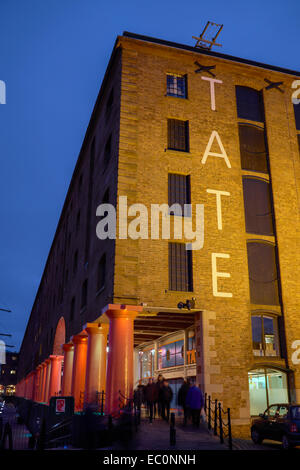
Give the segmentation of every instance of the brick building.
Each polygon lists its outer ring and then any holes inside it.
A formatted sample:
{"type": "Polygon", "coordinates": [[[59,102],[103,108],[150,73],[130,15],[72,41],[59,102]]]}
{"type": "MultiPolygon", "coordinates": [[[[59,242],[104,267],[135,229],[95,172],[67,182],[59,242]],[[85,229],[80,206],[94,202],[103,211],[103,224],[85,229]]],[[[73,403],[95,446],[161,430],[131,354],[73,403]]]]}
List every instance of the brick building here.
{"type": "Polygon", "coordinates": [[[0,364],[0,394],[14,395],[15,391],[15,387],[17,383],[17,378],[18,358],[19,354],[14,352],[6,352],[5,356],[5,363],[0,364]]]}
{"type": "MultiPolygon", "coordinates": [[[[275,401],[300,401],[300,367],[297,353],[300,337],[299,304],[299,182],[300,107],[292,103],[293,86],[300,73],[219,53],[129,33],[117,38],[77,162],[24,337],[20,354],[18,394],[39,401],[47,401],[53,393],[74,394],[77,409],[94,400],[96,391],[106,389],[108,411],[118,404],[118,389],[127,397],[137,380],[162,373],[168,378],[175,392],[183,377],[195,377],[203,390],[231,409],[234,433],[241,435],[249,431],[250,416],[258,414],[275,401]],[[204,240],[200,240],[201,249],[186,250],[187,236],[177,239],[173,229],[169,239],[145,237],[150,231],[150,218],[144,226],[143,237],[125,238],[122,222],[118,227],[116,239],[100,240],[95,232],[102,215],[96,209],[102,202],[116,206],[118,221],[125,218],[119,200],[126,195],[128,208],[136,203],[145,205],[149,212],[151,204],[192,204],[192,213],[164,213],[163,219],[177,222],[194,220],[197,203],[204,205],[204,240]],[[106,359],[108,327],[109,331],[108,352],[106,359]]],[[[129,211],[128,222],[134,221],[136,213],[129,211]]]]}

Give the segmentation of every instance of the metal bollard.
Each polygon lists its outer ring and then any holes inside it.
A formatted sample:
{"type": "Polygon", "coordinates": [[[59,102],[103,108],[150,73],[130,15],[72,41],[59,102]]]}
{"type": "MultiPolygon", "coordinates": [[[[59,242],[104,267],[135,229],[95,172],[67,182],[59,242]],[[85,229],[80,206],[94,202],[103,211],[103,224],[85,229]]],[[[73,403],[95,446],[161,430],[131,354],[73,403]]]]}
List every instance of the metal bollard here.
{"type": "Polygon", "coordinates": [[[219,410],[219,427],[220,441],[223,445],[224,441],[223,429],[222,412],[222,407],[220,402],[218,406],[219,410]]]}
{"type": "Polygon", "coordinates": [[[217,433],[217,429],[218,415],[218,410],[217,399],[215,400],[214,415],[214,434],[216,437],[217,433]]]}
{"type": "Polygon", "coordinates": [[[228,419],[228,442],[229,450],[232,450],[233,446],[232,448],[232,438],[231,425],[231,421],[230,408],[227,409],[228,419]]]}

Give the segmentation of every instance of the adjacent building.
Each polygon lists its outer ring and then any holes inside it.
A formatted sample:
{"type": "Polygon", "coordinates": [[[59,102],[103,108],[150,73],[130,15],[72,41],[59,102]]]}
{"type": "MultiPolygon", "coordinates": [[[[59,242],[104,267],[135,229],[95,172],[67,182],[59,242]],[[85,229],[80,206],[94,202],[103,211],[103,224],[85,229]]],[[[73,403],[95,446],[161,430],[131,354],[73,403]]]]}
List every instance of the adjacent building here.
{"type": "Polygon", "coordinates": [[[300,73],[215,52],[126,32],[117,38],[77,162],[22,343],[18,373],[18,394],[45,403],[54,394],[74,395],[77,410],[97,399],[97,393],[105,389],[107,412],[113,412],[124,397],[130,397],[137,382],[162,373],[168,379],[175,393],[183,377],[194,377],[205,392],[231,409],[234,435],[247,435],[251,418],[275,402],[300,401],[300,343],[299,292],[300,105],[293,104],[300,73]],[[111,236],[112,225],[106,218],[111,206],[98,207],[110,203],[117,211],[116,237],[111,236]],[[158,205],[161,213],[159,229],[154,220],[158,205]],[[104,222],[111,237],[102,239],[104,222]],[[186,229],[182,235],[177,231],[183,222],[186,229]],[[170,234],[162,228],[170,222],[170,234]]]}
{"type": "Polygon", "coordinates": [[[18,358],[19,354],[14,352],[6,352],[5,357],[5,363],[0,364],[0,394],[7,395],[14,395],[17,382],[17,378],[18,358]]]}

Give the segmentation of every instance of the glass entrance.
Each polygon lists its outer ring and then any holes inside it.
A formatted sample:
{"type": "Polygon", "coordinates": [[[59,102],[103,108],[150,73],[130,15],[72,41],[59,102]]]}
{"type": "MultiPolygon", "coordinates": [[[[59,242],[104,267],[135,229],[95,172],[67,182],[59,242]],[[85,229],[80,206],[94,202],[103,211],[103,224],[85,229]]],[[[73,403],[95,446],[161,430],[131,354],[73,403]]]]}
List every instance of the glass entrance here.
{"type": "Polygon", "coordinates": [[[284,372],[279,370],[267,368],[262,368],[251,371],[248,374],[250,402],[250,412],[251,416],[256,416],[264,412],[266,408],[274,403],[289,403],[288,395],[287,374],[284,372]]]}

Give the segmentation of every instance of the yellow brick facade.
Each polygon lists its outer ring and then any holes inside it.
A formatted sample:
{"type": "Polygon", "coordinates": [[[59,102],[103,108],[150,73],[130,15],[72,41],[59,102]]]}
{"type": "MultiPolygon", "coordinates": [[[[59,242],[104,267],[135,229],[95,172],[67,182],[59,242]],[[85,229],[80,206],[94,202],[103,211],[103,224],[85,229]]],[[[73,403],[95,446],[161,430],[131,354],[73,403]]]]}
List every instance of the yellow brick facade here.
{"type": "MultiPolygon", "coordinates": [[[[299,219],[300,167],[294,113],[291,99],[293,76],[249,65],[122,37],[119,41],[122,53],[121,105],[118,180],[118,196],[128,196],[128,204],[143,203],[150,209],[150,204],[168,203],[168,172],[191,175],[191,204],[205,204],[205,236],[203,249],[193,252],[193,293],[169,291],[168,274],[168,240],[116,240],[114,291],[115,301],[136,304],[145,303],[149,306],[176,308],[178,302],[194,296],[196,300],[196,308],[205,312],[205,331],[208,339],[205,343],[206,389],[213,397],[221,400],[224,407],[231,407],[234,435],[248,435],[250,419],[248,380],[248,371],[262,365],[289,368],[294,372],[295,385],[290,388],[291,398],[300,401],[300,365],[293,365],[291,359],[293,341],[300,340],[299,239],[300,228],[299,219]],[[241,170],[235,90],[236,85],[248,86],[263,92],[276,225],[287,345],[287,359],[253,357],[250,312],[259,311],[280,313],[280,307],[256,305],[250,304],[246,240],[251,238],[275,241],[274,237],[248,235],[245,230],[242,175],[255,173],[241,170]],[[189,121],[190,153],[167,150],[167,117],[189,121]],[[188,74],[188,99],[183,99],[166,96],[166,73],[188,74]],[[209,157],[204,165],[201,161],[213,130],[218,132],[231,164],[229,169],[222,158],[209,157]],[[232,298],[214,297],[212,287],[212,252],[229,254],[230,258],[217,260],[218,271],[230,272],[230,278],[218,279],[218,290],[232,293],[232,298]],[[204,65],[215,65],[216,78],[224,83],[215,85],[216,97],[216,110],[212,112],[209,82],[200,78],[209,76],[205,72],[196,73],[195,60],[204,65]],[[231,195],[222,197],[222,231],[217,228],[216,196],[208,193],[207,189],[228,191],[231,195]],[[275,89],[265,90],[265,78],[274,81],[283,81],[284,94],[275,89]]],[[[198,356],[197,365],[200,374],[201,362],[198,356]]],[[[221,151],[215,142],[213,149],[221,151]]],[[[268,180],[268,175],[256,174],[268,180]]]]}

